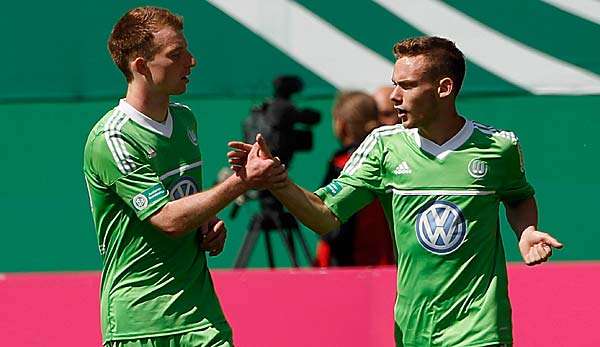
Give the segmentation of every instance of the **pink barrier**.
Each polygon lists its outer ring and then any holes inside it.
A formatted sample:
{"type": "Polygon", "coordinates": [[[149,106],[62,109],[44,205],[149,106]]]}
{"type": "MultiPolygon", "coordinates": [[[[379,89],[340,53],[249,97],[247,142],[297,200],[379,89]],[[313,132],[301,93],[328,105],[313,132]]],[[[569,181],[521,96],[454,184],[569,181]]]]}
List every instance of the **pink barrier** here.
{"type": "MultiPolygon", "coordinates": [[[[224,310],[234,329],[236,345],[244,347],[295,346],[393,346],[393,308],[395,280],[395,268],[364,269],[363,268],[326,270],[284,270],[214,271],[213,276],[224,310]]],[[[600,337],[596,331],[600,326],[600,263],[551,263],[532,268],[514,264],[509,266],[510,292],[513,305],[515,347],[556,346],[600,346],[600,337]]],[[[5,346],[59,346],[63,347],[100,346],[98,295],[99,273],[75,273],[71,274],[0,274],[0,345],[5,346]]]]}

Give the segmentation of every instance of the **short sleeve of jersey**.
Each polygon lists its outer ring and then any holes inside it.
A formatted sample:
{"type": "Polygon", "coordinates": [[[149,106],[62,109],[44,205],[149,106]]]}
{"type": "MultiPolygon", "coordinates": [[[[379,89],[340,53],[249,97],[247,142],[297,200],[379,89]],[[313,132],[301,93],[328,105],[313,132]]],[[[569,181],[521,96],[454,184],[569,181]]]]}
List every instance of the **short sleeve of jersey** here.
{"type": "Polygon", "coordinates": [[[381,169],[381,158],[383,150],[380,138],[376,133],[371,133],[352,155],[346,164],[339,177],[335,179],[325,187],[318,189],[315,193],[338,218],[342,223],[346,222],[352,215],[372,201],[376,195],[383,191],[381,169]]]}
{"type": "Polygon", "coordinates": [[[96,137],[91,144],[90,157],[92,170],[101,182],[114,191],[127,205],[131,207],[140,220],[144,220],[164,206],[169,200],[168,193],[143,153],[134,146],[132,142],[121,134],[113,134],[109,135],[105,133],[96,137]]]}
{"type": "Polygon", "coordinates": [[[527,182],[525,174],[523,157],[520,145],[515,136],[508,148],[503,152],[503,158],[505,171],[504,179],[499,192],[500,199],[504,201],[513,201],[526,199],[534,195],[534,191],[531,185],[527,182]]]}

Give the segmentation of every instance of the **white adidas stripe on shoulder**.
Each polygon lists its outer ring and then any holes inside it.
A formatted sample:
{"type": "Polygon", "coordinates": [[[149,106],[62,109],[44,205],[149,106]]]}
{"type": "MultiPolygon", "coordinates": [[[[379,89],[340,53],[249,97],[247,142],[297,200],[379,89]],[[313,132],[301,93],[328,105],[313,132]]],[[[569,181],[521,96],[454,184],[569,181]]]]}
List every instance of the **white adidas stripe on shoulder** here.
{"type": "Polygon", "coordinates": [[[120,172],[124,174],[127,174],[135,170],[135,164],[131,158],[131,156],[128,152],[122,136],[121,130],[129,118],[125,113],[115,110],[114,112],[107,120],[104,127],[104,134],[107,145],[120,172]]]}
{"type": "Polygon", "coordinates": [[[191,108],[188,106],[184,104],[176,102],[170,102],[170,106],[173,106],[182,107],[186,109],[191,111],[191,108]]]}
{"type": "Polygon", "coordinates": [[[479,130],[485,134],[501,136],[510,140],[514,143],[518,143],[518,138],[514,132],[502,130],[476,122],[473,121],[474,126],[479,130]]]}
{"type": "Polygon", "coordinates": [[[388,126],[382,126],[375,129],[366,138],[352,155],[344,167],[342,172],[349,175],[353,175],[360,167],[368,155],[374,148],[379,138],[383,136],[388,136],[407,131],[409,130],[400,125],[392,125],[388,126]]]}
{"type": "Polygon", "coordinates": [[[396,129],[400,128],[406,130],[401,124],[396,124],[392,125],[383,125],[376,128],[371,132],[380,132],[389,130],[396,129]]]}

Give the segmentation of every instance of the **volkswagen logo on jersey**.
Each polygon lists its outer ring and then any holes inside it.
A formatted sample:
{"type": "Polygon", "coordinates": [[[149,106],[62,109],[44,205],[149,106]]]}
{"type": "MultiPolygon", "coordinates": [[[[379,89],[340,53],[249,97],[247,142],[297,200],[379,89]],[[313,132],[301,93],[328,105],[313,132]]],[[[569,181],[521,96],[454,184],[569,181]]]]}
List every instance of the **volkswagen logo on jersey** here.
{"type": "Polygon", "coordinates": [[[468,171],[471,176],[475,178],[481,178],[486,175],[488,170],[488,166],[486,162],[482,160],[478,159],[472,159],[469,163],[468,167],[468,171]]]}
{"type": "Polygon", "coordinates": [[[421,213],[417,214],[415,230],[417,238],[422,247],[435,254],[442,255],[451,253],[460,247],[466,236],[466,225],[464,217],[460,209],[455,205],[449,202],[438,200],[430,203],[424,206],[421,213]]]}
{"type": "Polygon", "coordinates": [[[170,192],[170,200],[176,200],[181,198],[198,192],[197,186],[193,178],[184,176],[174,182],[169,190],[170,192]]]}

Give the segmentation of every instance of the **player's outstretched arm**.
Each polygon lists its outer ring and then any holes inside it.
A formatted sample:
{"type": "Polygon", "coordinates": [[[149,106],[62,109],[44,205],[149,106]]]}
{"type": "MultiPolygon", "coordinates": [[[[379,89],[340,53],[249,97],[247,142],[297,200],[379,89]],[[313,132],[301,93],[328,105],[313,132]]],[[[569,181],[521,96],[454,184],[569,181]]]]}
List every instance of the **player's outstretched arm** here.
{"type": "MultiPolygon", "coordinates": [[[[276,161],[272,159],[266,159],[261,161],[254,161],[246,166],[235,175],[231,176],[220,184],[208,190],[191,195],[168,203],[160,210],[150,217],[150,222],[158,229],[174,236],[183,235],[202,226],[237,197],[249,189],[262,188],[275,178],[281,181],[286,174],[285,169],[276,161]]],[[[258,144],[250,151],[249,155],[254,156],[258,153],[258,144]]]]}
{"type": "Polygon", "coordinates": [[[524,260],[527,265],[536,265],[547,261],[552,254],[552,248],[560,249],[564,246],[552,236],[544,232],[537,230],[538,212],[535,197],[531,197],[526,199],[513,202],[504,202],[508,220],[516,235],[519,242],[518,244],[520,252],[524,260]]]}
{"type": "Polygon", "coordinates": [[[302,223],[317,233],[322,235],[340,227],[340,223],[337,218],[317,195],[299,186],[288,179],[287,184],[280,188],[275,189],[271,189],[271,191],[293,215],[297,217],[302,223]]]}
{"type": "MultiPolygon", "coordinates": [[[[340,222],[319,197],[294,183],[286,176],[284,180],[271,180],[271,183],[267,186],[276,198],[281,201],[283,205],[305,225],[314,231],[320,234],[324,234],[332,230],[339,228],[340,222]]],[[[231,167],[234,171],[242,170],[245,165],[253,165],[253,161],[258,161],[272,159],[276,159],[272,155],[263,137],[259,133],[256,143],[252,145],[237,141],[229,142],[229,146],[234,149],[228,153],[228,156],[231,167]],[[251,147],[258,144],[259,148],[259,156],[253,156],[251,152],[251,147]]]]}

